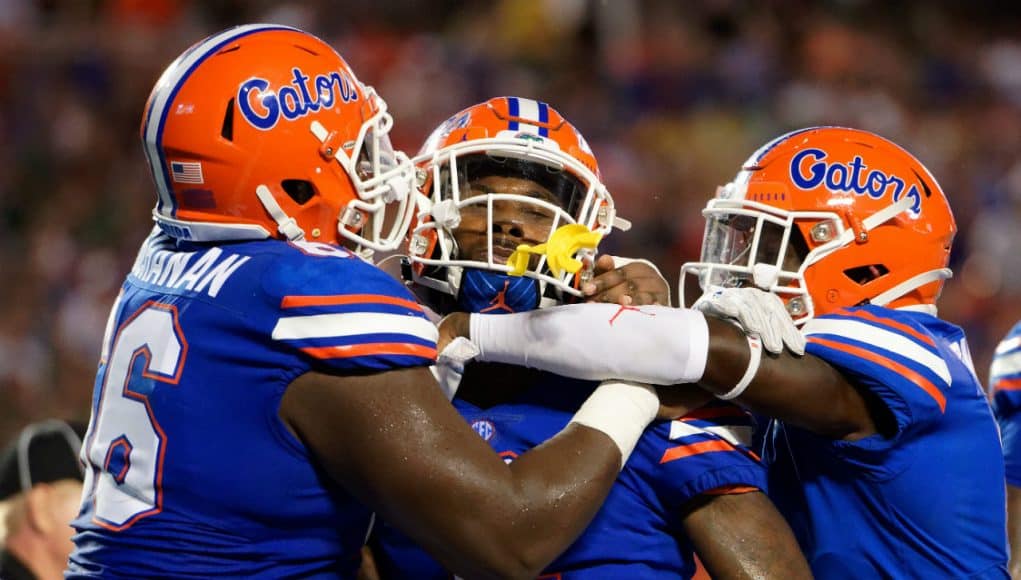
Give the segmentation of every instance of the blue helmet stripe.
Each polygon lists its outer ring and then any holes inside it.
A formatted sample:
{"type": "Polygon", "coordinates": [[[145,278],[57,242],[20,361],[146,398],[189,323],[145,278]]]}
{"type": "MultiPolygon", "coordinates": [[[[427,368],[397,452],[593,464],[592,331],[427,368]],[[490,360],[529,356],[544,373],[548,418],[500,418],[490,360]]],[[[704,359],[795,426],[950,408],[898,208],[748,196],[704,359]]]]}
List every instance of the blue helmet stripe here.
{"type": "Polygon", "coordinates": [[[539,100],[538,105],[538,122],[540,123],[539,132],[539,136],[549,138],[549,133],[548,128],[546,125],[549,121],[549,117],[548,104],[539,100]]]}
{"type": "MultiPolygon", "coordinates": [[[[510,117],[515,118],[520,117],[519,108],[519,101],[517,97],[508,97],[508,113],[510,117]]],[[[517,120],[511,120],[509,123],[508,129],[512,131],[517,131],[519,128],[519,124],[517,120]]]]}
{"type": "Polygon", "coordinates": [[[264,24],[254,24],[236,27],[209,37],[185,52],[167,68],[157,83],[157,87],[153,95],[143,131],[145,144],[145,152],[155,178],[158,192],[157,212],[163,215],[176,215],[176,209],[172,193],[172,184],[162,146],[163,132],[170,109],[175,97],[183,85],[197,67],[225,45],[245,36],[258,32],[270,30],[298,30],[290,27],[264,24]]]}

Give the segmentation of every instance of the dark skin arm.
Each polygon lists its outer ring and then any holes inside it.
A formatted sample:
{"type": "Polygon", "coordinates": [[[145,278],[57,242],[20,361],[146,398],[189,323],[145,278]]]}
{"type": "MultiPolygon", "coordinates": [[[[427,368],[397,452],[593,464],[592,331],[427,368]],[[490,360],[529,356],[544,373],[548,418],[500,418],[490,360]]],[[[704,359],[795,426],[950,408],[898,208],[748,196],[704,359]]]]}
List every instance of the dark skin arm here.
{"type": "Polygon", "coordinates": [[[813,578],[810,569],[787,523],[766,496],[759,491],[721,495],[703,495],[696,499],[683,521],[684,529],[707,571],[714,580],[779,578],[793,580],[813,578]]]}
{"type": "MultiPolygon", "coordinates": [[[[761,365],[754,379],[737,401],[761,414],[777,418],[815,433],[834,439],[858,440],[878,432],[890,435],[895,427],[889,411],[869,393],[851,384],[843,374],[820,358],[811,355],[797,356],[785,351],[777,357],[763,352],[761,365]]],[[[699,385],[715,394],[724,394],[736,385],[744,373],[751,356],[747,340],[740,329],[725,321],[707,317],[709,329],[709,355],[705,373],[699,385]]]]}
{"type": "Polygon", "coordinates": [[[343,487],[434,555],[448,568],[465,577],[533,578],[575,540],[598,510],[618,472],[621,456],[615,444],[602,432],[573,423],[550,440],[507,465],[476,435],[445,399],[427,368],[421,367],[357,376],[335,376],[309,372],[289,385],[281,403],[280,416],[313,453],[327,474],[343,487]]]}
{"type": "Polygon", "coordinates": [[[381,580],[372,549],[367,545],[362,547],[361,554],[361,564],[357,572],[356,580],[381,580]]]}
{"type": "MultiPolygon", "coordinates": [[[[857,440],[876,433],[891,435],[896,431],[893,418],[884,405],[868,392],[850,383],[844,375],[820,358],[809,355],[799,357],[786,351],[777,357],[764,352],[757,374],[737,402],[761,414],[777,418],[815,433],[834,439],[857,440]]],[[[750,351],[746,337],[739,328],[723,320],[707,317],[709,332],[709,349],[705,373],[698,385],[715,394],[725,394],[742,378],[749,361],[750,351]]],[[[469,314],[453,313],[440,324],[440,349],[456,336],[470,337],[469,314]]],[[[628,340],[627,335],[616,335],[612,340],[628,340]]],[[[659,389],[665,394],[669,389],[659,389]]]]}
{"type": "Polygon", "coordinates": [[[1013,579],[1021,579],[1021,488],[1007,484],[1007,508],[1008,516],[1007,521],[1008,537],[1011,548],[1010,552],[1009,571],[1013,579]]]}

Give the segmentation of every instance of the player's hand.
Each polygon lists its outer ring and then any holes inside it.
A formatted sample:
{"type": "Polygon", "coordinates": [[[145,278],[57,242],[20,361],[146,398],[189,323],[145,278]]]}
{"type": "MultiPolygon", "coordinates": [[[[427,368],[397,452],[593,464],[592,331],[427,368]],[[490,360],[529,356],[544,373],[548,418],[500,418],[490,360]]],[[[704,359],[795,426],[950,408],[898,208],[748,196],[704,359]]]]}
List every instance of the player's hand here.
{"type": "Polygon", "coordinates": [[[754,288],[717,288],[708,289],[694,304],[693,308],[712,316],[731,319],[737,322],[746,333],[758,337],[767,351],[774,354],[780,354],[785,346],[796,355],[803,355],[805,351],[806,339],[794,324],[782,301],[777,295],[754,288]]]}
{"type": "Polygon", "coordinates": [[[657,419],[673,420],[681,417],[713,400],[714,396],[704,390],[693,385],[678,385],[674,386],[664,386],[656,387],[657,394],[660,400],[660,408],[657,419]]]}
{"type": "Polygon", "coordinates": [[[462,312],[453,312],[442,319],[438,325],[437,353],[442,353],[451,342],[458,337],[462,337],[466,339],[470,339],[470,314],[462,312]]]}
{"type": "Polygon", "coordinates": [[[651,304],[670,305],[670,286],[656,267],[650,262],[643,260],[629,260],[601,254],[596,261],[594,271],[595,276],[591,281],[582,285],[581,290],[586,296],[587,301],[641,306],[651,304]]]}

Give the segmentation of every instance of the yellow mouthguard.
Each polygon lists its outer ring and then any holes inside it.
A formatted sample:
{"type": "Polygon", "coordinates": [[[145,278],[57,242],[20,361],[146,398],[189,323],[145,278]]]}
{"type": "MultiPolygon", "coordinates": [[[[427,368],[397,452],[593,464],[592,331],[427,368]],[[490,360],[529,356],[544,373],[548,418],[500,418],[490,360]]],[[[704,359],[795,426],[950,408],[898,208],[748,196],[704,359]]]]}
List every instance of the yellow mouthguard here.
{"type": "Polygon", "coordinates": [[[546,255],[548,267],[553,274],[558,277],[564,272],[577,273],[582,267],[582,262],[572,257],[579,251],[583,249],[595,250],[601,238],[601,234],[589,230],[586,226],[579,224],[567,224],[554,231],[545,243],[532,246],[525,244],[518,245],[516,250],[509,256],[507,263],[512,269],[510,275],[522,276],[527,268],[531,254],[546,255]]]}

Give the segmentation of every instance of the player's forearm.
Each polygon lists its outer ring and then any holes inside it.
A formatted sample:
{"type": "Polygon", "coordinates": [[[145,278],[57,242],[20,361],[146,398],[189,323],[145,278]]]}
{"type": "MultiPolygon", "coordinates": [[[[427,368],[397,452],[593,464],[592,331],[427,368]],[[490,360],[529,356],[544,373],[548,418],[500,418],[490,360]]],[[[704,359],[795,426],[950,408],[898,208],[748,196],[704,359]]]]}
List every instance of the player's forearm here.
{"type": "Polygon", "coordinates": [[[606,459],[617,459],[616,468],[623,466],[645,428],[657,414],[659,402],[653,389],[640,384],[611,381],[599,386],[576,413],[566,428],[544,444],[525,453],[510,465],[511,479],[483,486],[483,493],[489,491],[484,505],[491,509],[471,509],[465,514],[475,525],[489,517],[492,534],[470,534],[468,540],[480,540],[497,549],[499,555],[515,558],[510,564],[533,577],[576,539],[597,511],[613,483],[617,469],[606,471],[606,459]],[[511,518],[502,513],[508,508],[512,510],[511,518]]]}
{"type": "MultiPolygon", "coordinates": [[[[606,442],[606,434],[580,425],[570,425],[556,437],[517,459],[511,466],[513,473],[512,492],[506,498],[513,511],[509,516],[496,516],[502,519],[502,525],[496,526],[499,532],[481,540],[491,549],[513,558],[515,562],[502,562],[504,569],[520,569],[519,577],[535,578],[577,539],[595,516],[610,490],[619,471],[614,463],[619,457],[606,442]]],[[[478,510],[472,510],[471,518],[474,522],[479,516],[478,510]]]]}
{"type": "Polygon", "coordinates": [[[284,407],[290,417],[298,403],[320,409],[332,401],[329,413],[308,418],[297,412],[298,432],[316,448],[340,440],[344,452],[322,455],[330,472],[354,495],[413,538],[449,568],[464,577],[533,577],[573,542],[596,513],[626,457],[660,407],[654,390],[641,385],[614,383],[599,385],[560,434],[507,464],[497,458],[490,447],[470,429],[437,390],[423,389],[429,375],[423,368],[344,380],[337,399],[321,398],[323,385],[304,377],[289,389],[284,407]],[[380,457],[401,458],[384,463],[380,457]]]}
{"type": "Polygon", "coordinates": [[[470,325],[471,340],[482,350],[478,360],[522,365],[580,379],[593,380],[619,378],[663,385],[694,382],[702,376],[705,366],[708,338],[706,320],[700,312],[659,306],[635,308],[604,304],[585,304],[559,307],[501,316],[472,314],[470,325]]]}
{"type": "Polygon", "coordinates": [[[761,491],[734,495],[722,495],[709,498],[685,517],[684,528],[696,551],[710,575],[716,579],[765,579],[774,578],[791,579],[812,578],[811,571],[787,523],[761,491]]]}
{"type": "MultiPolygon", "coordinates": [[[[614,482],[619,469],[620,455],[601,432],[579,425],[571,425],[549,441],[519,457],[499,475],[485,470],[463,472],[442,482],[440,486],[457,489],[458,502],[449,502],[430,492],[431,481],[418,482],[422,502],[431,502],[426,510],[381,511],[383,517],[406,532],[457,576],[468,578],[534,578],[575,541],[597,512],[614,482]]],[[[441,460],[441,471],[448,471],[441,460]]]]}
{"type": "MultiPolygon", "coordinates": [[[[757,368],[753,369],[748,385],[733,400],[760,414],[776,418],[824,436],[837,439],[862,437],[875,432],[876,428],[866,401],[842,374],[824,361],[812,355],[795,356],[786,351],[778,355],[762,354],[757,368]]],[[[718,396],[727,396],[743,379],[751,361],[748,339],[739,328],[723,320],[707,317],[710,336],[706,369],[699,382],[700,386],[718,396]]]]}

